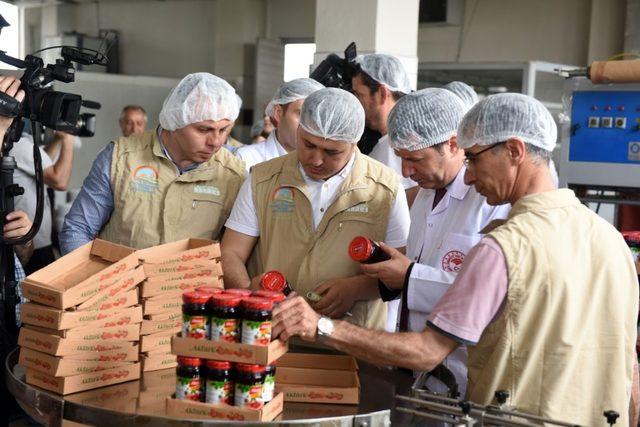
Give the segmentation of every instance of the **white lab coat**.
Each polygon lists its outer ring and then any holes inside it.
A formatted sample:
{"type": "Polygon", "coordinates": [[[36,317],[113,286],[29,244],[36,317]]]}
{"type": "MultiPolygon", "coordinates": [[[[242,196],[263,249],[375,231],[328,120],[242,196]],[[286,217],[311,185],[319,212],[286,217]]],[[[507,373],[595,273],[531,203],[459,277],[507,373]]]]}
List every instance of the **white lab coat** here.
{"type": "MultiPolygon", "coordinates": [[[[425,329],[427,317],[454,280],[462,265],[462,261],[472,247],[478,243],[483,236],[479,233],[491,220],[506,218],[510,209],[510,205],[489,206],[483,196],[476,192],[474,188],[464,184],[465,167],[463,166],[438,205],[432,210],[435,190],[420,189],[411,209],[411,225],[407,247],[407,256],[415,263],[408,282],[407,297],[409,312],[409,330],[414,331],[421,331],[425,329]]],[[[467,355],[466,348],[462,346],[446,358],[444,364],[455,374],[462,397],[466,388],[467,371],[466,367],[467,355]]]]}
{"type": "Polygon", "coordinates": [[[269,134],[266,140],[258,143],[241,147],[234,153],[244,161],[247,172],[249,172],[250,168],[256,164],[287,154],[287,152],[277,139],[275,130],[269,134]]]}

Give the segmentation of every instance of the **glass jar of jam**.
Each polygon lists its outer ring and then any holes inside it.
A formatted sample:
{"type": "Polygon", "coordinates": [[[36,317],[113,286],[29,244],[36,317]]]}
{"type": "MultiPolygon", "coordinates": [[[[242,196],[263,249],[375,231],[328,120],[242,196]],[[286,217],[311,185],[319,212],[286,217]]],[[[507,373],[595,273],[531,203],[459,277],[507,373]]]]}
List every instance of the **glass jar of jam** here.
{"type": "Polygon", "coordinates": [[[188,292],[183,294],[183,301],[182,310],[183,316],[182,337],[198,339],[207,339],[208,327],[209,322],[207,310],[207,303],[211,296],[210,294],[195,292],[188,292]]]}
{"type": "Polygon", "coordinates": [[[269,291],[281,292],[286,296],[290,294],[293,290],[290,284],[286,279],[284,275],[278,271],[273,270],[265,273],[262,278],[260,284],[263,289],[269,291]]]}
{"type": "Polygon", "coordinates": [[[242,343],[252,345],[269,345],[271,339],[272,315],[272,311],[274,303],[272,300],[256,297],[253,297],[242,300],[243,319],[242,322],[242,343]]]}
{"type": "Polygon", "coordinates": [[[205,402],[215,404],[225,403],[223,404],[233,405],[233,396],[234,388],[232,367],[231,363],[227,361],[207,360],[205,364],[207,369],[205,385],[205,402]]]}
{"type": "Polygon", "coordinates": [[[259,409],[264,406],[263,393],[263,389],[266,373],[265,366],[261,365],[237,363],[236,365],[235,390],[234,401],[236,407],[248,407],[254,409],[259,409]]]}
{"type": "Polygon", "coordinates": [[[230,294],[243,298],[250,297],[252,293],[252,291],[248,289],[244,289],[235,288],[231,289],[225,289],[223,293],[230,294]]]}
{"type": "Polygon", "coordinates": [[[194,291],[203,293],[216,294],[223,293],[224,291],[223,289],[210,287],[204,286],[203,286],[196,288],[194,291]]]}
{"type": "Polygon", "coordinates": [[[223,341],[232,343],[240,341],[240,323],[241,321],[240,306],[242,298],[233,294],[221,293],[211,296],[210,308],[209,331],[209,338],[213,341],[223,341]]]}
{"type": "Polygon", "coordinates": [[[350,243],[348,251],[351,259],[359,263],[370,264],[381,262],[389,260],[390,258],[374,241],[364,236],[357,236],[350,243]]]}
{"type": "Polygon", "coordinates": [[[271,300],[276,304],[282,301],[286,298],[285,294],[281,292],[270,291],[264,290],[253,291],[252,296],[255,297],[263,298],[271,300]]]}
{"type": "Polygon", "coordinates": [[[202,397],[202,393],[200,369],[202,363],[201,359],[197,358],[178,356],[177,361],[178,365],[176,369],[176,399],[185,400],[201,401],[202,397]]]}
{"type": "Polygon", "coordinates": [[[265,404],[272,400],[274,396],[275,392],[275,384],[276,366],[273,364],[265,366],[265,377],[263,389],[263,400],[265,404]]]}

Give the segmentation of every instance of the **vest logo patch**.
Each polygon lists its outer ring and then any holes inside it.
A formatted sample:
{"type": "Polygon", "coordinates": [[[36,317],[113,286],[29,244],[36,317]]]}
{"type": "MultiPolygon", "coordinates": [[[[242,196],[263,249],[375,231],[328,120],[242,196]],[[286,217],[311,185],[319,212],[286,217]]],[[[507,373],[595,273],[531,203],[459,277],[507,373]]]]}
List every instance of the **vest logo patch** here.
{"type": "Polygon", "coordinates": [[[270,209],[274,212],[285,213],[290,213],[294,211],[295,205],[293,194],[293,189],[286,187],[278,187],[274,192],[272,196],[272,200],[269,205],[270,209]]]}
{"type": "Polygon", "coordinates": [[[196,185],[194,188],[194,193],[199,194],[206,194],[214,196],[220,196],[220,191],[218,187],[214,186],[200,185],[196,185]]]}
{"type": "Polygon", "coordinates": [[[453,250],[446,253],[442,259],[442,270],[446,272],[457,272],[461,269],[465,256],[463,252],[457,250],[453,250]]]}
{"type": "Polygon", "coordinates": [[[366,202],[362,202],[362,203],[357,204],[346,210],[346,212],[347,212],[368,213],[369,211],[368,206],[366,202]]]}
{"type": "Polygon", "coordinates": [[[144,166],[140,166],[133,171],[133,179],[130,185],[135,193],[152,194],[158,189],[158,172],[154,167],[146,165],[144,166]]]}

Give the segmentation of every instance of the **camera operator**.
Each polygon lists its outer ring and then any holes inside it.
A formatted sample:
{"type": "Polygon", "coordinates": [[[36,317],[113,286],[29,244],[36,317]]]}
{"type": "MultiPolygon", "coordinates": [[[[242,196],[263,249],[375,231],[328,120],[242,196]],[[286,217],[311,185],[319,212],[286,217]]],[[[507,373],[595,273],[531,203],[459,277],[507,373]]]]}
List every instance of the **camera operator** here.
{"type": "Polygon", "coordinates": [[[119,120],[119,124],[123,136],[127,137],[133,134],[140,134],[146,131],[147,121],[148,121],[146,112],[143,107],[136,105],[127,105],[122,110],[119,120]]]}
{"type": "Polygon", "coordinates": [[[366,124],[369,128],[379,132],[383,135],[376,144],[369,155],[397,172],[401,177],[401,182],[405,190],[410,207],[413,203],[419,188],[417,183],[408,177],[402,177],[402,167],[400,158],[396,156],[389,143],[387,132],[387,120],[390,112],[400,98],[411,91],[409,78],[400,60],[394,56],[383,54],[369,54],[357,57],[352,79],[353,92],[362,105],[365,111],[366,124]]]}

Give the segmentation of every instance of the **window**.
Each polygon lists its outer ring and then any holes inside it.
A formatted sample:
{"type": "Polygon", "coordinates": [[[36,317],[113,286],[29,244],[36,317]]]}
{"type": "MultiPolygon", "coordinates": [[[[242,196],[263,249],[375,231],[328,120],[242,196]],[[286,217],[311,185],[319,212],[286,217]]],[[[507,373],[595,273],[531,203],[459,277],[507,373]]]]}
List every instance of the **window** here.
{"type": "Polygon", "coordinates": [[[433,23],[446,22],[447,18],[447,0],[420,0],[419,7],[419,23],[433,23]]]}
{"type": "Polygon", "coordinates": [[[285,44],[284,51],[284,74],[283,78],[285,82],[298,78],[309,77],[310,68],[313,64],[316,47],[315,43],[291,43],[285,44]]]}

